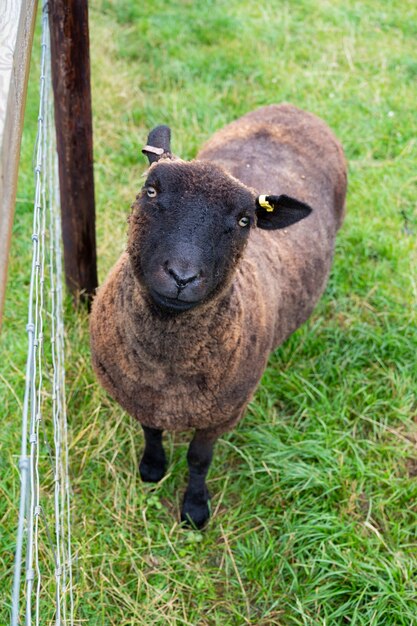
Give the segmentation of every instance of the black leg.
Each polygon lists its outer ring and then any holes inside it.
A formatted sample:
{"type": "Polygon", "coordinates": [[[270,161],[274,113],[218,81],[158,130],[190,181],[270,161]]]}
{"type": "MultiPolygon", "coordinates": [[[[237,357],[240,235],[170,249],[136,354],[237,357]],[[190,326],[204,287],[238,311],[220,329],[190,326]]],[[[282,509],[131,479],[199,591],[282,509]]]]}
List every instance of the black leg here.
{"type": "Polygon", "coordinates": [[[213,453],[213,449],[216,438],[209,434],[203,430],[199,431],[197,430],[190,444],[187,455],[187,459],[189,470],[189,482],[184,497],[181,513],[181,521],[185,522],[198,528],[202,528],[209,518],[210,514],[208,502],[210,496],[206,486],[205,481],[212,459],[213,453]]]}
{"type": "Polygon", "coordinates": [[[162,437],[163,431],[158,429],[150,428],[143,425],[142,426],[145,438],[145,448],[139,467],[141,477],[144,482],[158,482],[164,476],[166,467],[166,458],[162,443],[162,437]]]}

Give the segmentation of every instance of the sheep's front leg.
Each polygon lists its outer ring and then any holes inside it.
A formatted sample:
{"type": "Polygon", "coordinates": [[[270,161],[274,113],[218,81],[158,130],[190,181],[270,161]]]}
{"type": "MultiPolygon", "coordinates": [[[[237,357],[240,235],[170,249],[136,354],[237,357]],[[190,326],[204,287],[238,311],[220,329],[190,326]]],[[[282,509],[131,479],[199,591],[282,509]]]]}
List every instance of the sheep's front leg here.
{"type": "Polygon", "coordinates": [[[166,468],[166,457],[162,442],[162,437],[163,431],[158,429],[142,426],[145,438],[145,449],[139,465],[140,474],[143,481],[148,482],[158,482],[164,476],[166,468]]]}
{"type": "Polygon", "coordinates": [[[184,497],[181,513],[181,521],[194,525],[198,528],[202,528],[209,518],[210,514],[208,502],[210,496],[206,486],[205,481],[212,460],[214,444],[217,438],[203,430],[197,430],[190,444],[187,455],[187,459],[189,470],[189,482],[184,497]]]}

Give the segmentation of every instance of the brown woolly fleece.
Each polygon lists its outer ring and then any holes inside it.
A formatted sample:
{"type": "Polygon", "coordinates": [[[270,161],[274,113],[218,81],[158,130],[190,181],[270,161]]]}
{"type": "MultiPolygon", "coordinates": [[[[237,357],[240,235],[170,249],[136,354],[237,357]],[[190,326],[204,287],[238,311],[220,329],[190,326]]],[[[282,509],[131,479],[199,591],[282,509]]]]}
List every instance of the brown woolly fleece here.
{"type": "Polygon", "coordinates": [[[90,327],[93,365],[100,382],[125,410],[146,426],[170,430],[203,429],[214,438],[233,427],[241,417],[263,373],[269,354],[308,318],[324,289],[332,260],[335,236],[343,218],[346,187],[346,165],[341,146],[323,121],[288,104],[267,106],[246,115],[217,132],[200,151],[197,160],[215,163],[257,194],[286,194],[310,205],[313,210],[309,217],[284,230],[267,231],[252,227],[247,245],[226,289],[205,303],[181,314],[165,318],[154,315],[133,272],[128,252],[123,254],[99,290],[93,304],[90,327]]]}

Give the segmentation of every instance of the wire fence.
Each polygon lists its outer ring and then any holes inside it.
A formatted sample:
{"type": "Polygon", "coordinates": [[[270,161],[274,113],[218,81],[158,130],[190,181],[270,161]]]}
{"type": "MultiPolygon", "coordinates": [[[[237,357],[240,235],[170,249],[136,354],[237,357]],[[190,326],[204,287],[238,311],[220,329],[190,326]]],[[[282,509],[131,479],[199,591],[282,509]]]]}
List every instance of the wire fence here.
{"type": "Polygon", "coordinates": [[[48,24],[48,3],[44,0],[42,8],[42,23],[40,93],[37,137],[34,156],[35,189],[32,240],[32,260],[29,293],[27,333],[28,341],[25,390],[23,407],[21,452],[19,462],[21,488],[12,597],[11,625],[54,624],[58,626],[74,625],[74,616],[69,469],[68,464],[68,430],[66,414],[62,269],[58,178],[53,117],[53,99],[51,86],[49,29],[48,24]]]}

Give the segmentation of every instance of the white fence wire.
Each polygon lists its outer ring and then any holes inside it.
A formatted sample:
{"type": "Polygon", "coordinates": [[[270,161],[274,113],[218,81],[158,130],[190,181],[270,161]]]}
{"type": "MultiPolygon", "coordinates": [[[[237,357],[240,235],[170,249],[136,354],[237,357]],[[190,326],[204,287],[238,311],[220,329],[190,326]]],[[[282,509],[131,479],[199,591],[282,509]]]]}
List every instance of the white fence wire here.
{"type": "Polygon", "coordinates": [[[58,626],[74,625],[74,611],[68,454],[68,431],[66,413],[64,351],[63,299],[59,196],[50,69],[50,44],[48,22],[48,6],[45,0],[42,9],[42,28],[40,94],[37,137],[35,148],[35,189],[32,243],[32,262],[30,279],[27,329],[28,339],[25,392],[23,408],[21,453],[19,463],[21,487],[12,600],[11,625],[54,624],[58,626]]]}

